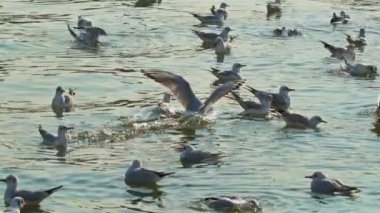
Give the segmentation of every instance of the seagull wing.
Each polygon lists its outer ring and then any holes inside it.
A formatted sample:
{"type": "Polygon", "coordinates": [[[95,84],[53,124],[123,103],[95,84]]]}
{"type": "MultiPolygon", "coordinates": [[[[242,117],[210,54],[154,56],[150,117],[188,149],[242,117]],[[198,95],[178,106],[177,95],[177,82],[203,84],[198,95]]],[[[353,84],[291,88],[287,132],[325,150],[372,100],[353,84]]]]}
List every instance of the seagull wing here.
{"type": "Polygon", "coordinates": [[[185,79],[178,75],[169,72],[158,70],[141,70],[142,73],[149,78],[150,78],[170,89],[171,91],[180,102],[184,108],[188,111],[192,111],[195,112],[199,111],[201,104],[201,103],[197,97],[196,97],[189,84],[185,79]]]}

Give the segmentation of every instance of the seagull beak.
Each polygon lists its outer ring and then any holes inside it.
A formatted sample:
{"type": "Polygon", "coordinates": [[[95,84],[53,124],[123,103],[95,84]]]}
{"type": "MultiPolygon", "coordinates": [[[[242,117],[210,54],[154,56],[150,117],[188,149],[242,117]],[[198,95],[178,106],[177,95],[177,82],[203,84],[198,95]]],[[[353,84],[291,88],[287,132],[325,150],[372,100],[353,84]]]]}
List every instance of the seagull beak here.
{"type": "Polygon", "coordinates": [[[323,123],[327,123],[327,121],[323,120],[320,121],[323,123]]]}
{"type": "Polygon", "coordinates": [[[248,65],[246,65],[242,64],[239,66],[244,67],[248,65]]]}
{"type": "Polygon", "coordinates": [[[68,130],[73,129],[75,128],[73,127],[67,127],[68,130]]]}
{"type": "Polygon", "coordinates": [[[297,90],[293,89],[289,88],[288,91],[295,91],[297,90]]]}
{"type": "Polygon", "coordinates": [[[5,182],[7,181],[4,179],[0,179],[0,181],[5,182]]]}
{"type": "Polygon", "coordinates": [[[307,175],[309,176],[305,176],[305,178],[313,178],[313,176],[311,175],[307,175]]]}

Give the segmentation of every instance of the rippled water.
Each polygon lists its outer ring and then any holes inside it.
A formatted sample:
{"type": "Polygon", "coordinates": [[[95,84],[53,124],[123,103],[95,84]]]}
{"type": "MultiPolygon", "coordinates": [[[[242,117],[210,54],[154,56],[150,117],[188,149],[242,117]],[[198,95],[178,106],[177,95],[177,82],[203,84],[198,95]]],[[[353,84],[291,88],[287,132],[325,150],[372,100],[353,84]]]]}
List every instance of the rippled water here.
{"type": "MultiPolygon", "coordinates": [[[[379,65],[380,6],[377,0],[345,1],[288,0],[283,3],[283,13],[280,19],[267,20],[265,14],[265,1],[230,1],[228,25],[238,37],[233,45],[232,54],[222,63],[216,63],[213,50],[203,50],[197,37],[191,33],[192,28],[213,31],[216,27],[198,27],[199,22],[187,12],[208,12],[208,8],[219,1],[190,0],[186,1],[164,1],[161,5],[148,8],[129,7],[130,1],[1,0],[0,6],[0,149],[1,175],[16,174],[21,180],[21,185],[33,189],[45,188],[63,184],[64,188],[42,203],[41,208],[22,212],[193,212],[193,202],[206,196],[233,195],[253,197],[259,200],[265,212],[376,212],[379,208],[379,139],[371,130],[375,117],[373,113],[380,86],[379,81],[337,76],[327,71],[339,68],[340,62],[328,57],[328,53],[318,41],[323,40],[339,46],[346,45],[344,33],[356,35],[360,27],[366,26],[369,45],[363,53],[357,52],[357,61],[367,64],[379,65]],[[241,119],[237,114],[242,110],[232,100],[224,99],[217,103],[217,120],[197,129],[179,128],[169,122],[158,122],[138,124],[132,122],[146,119],[150,110],[168,89],[140,75],[139,68],[158,68],[184,75],[200,98],[206,98],[213,88],[211,84],[215,79],[207,70],[212,66],[227,68],[234,62],[247,64],[242,73],[248,84],[257,88],[274,91],[282,84],[298,90],[291,94],[293,112],[309,115],[320,115],[329,122],[318,131],[283,130],[284,123],[281,119],[261,120],[241,119]],[[133,159],[142,159],[147,167],[177,173],[161,182],[159,192],[154,193],[126,186],[123,181],[125,170],[133,159]],[[316,170],[321,170],[363,190],[357,197],[325,197],[317,199],[310,193],[309,180],[302,178],[316,170]],[[105,29],[110,35],[102,38],[103,46],[96,50],[86,50],[75,44],[66,29],[66,22],[75,25],[77,15],[88,17],[97,25],[105,29]],[[200,149],[223,153],[226,157],[221,165],[186,169],[181,168],[177,147],[186,141],[200,149]],[[39,123],[50,131],[55,131],[59,124],[75,126],[66,157],[56,157],[56,151],[40,145],[41,140],[36,127],[39,123]],[[49,106],[57,85],[77,88],[76,111],[60,119],[55,117],[49,106]],[[303,29],[304,37],[286,39],[273,37],[270,31],[280,26],[297,27],[303,29]],[[344,10],[353,17],[352,24],[334,27],[328,24],[332,12],[344,10]]],[[[242,96],[253,98],[245,90],[242,96]]]]}

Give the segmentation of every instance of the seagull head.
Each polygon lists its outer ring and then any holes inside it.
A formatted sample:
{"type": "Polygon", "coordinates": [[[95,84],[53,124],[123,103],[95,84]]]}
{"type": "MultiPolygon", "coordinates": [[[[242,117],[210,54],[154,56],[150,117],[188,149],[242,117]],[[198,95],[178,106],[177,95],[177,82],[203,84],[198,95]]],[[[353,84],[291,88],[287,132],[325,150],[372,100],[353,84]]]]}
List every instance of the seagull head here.
{"type": "Polygon", "coordinates": [[[257,200],[253,199],[249,199],[248,202],[252,209],[257,209],[261,210],[261,206],[260,208],[259,203],[257,200]]]}
{"type": "Polygon", "coordinates": [[[10,207],[21,209],[25,204],[25,202],[23,198],[21,197],[15,197],[11,200],[10,207]]]}
{"type": "Polygon", "coordinates": [[[313,121],[317,123],[317,124],[320,123],[326,123],[328,122],[324,120],[319,116],[314,116],[310,119],[313,121]]]}
{"type": "Polygon", "coordinates": [[[365,28],[360,28],[359,35],[359,37],[365,37],[365,28]]]}
{"type": "Polygon", "coordinates": [[[142,165],[141,161],[139,160],[133,160],[131,166],[131,168],[140,168],[142,165]]]}
{"type": "Polygon", "coordinates": [[[16,188],[17,186],[18,180],[16,176],[12,175],[8,175],[5,179],[0,179],[0,181],[4,182],[8,185],[6,186],[9,187],[16,188]]]}
{"type": "Polygon", "coordinates": [[[58,86],[56,89],[56,94],[62,94],[66,91],[60,86],[58,86]]]}
{"type": "Polygon", "coordinates": [[[65,134],[68,130],[73,129],[75,128],[73,127],[69,127],[64,125],[60,125],[58,128],[58,134],[62,133],[65,134]]]}
{"type": "Polygon", "coordinates": [[[223,1],[220,5],[220,8],[225,9],[227,7],[229,7],[229,5],[224,2],[223,1]]]}
{"type": "Polygon", "coordinates": [[[316,179],[321,179],[328,178],[326,177],[328,176],[323,173],[319,171],[314,172],[312,175],[306,176],[305,177],[305,178],[316,179]]]}
{"type": "Polygon", "coordinates": [[[291,91],[295,91],[295,89],[292,89],[286,86],[281,86],[279,90],[279,93],[282,94],[286,94],[291,91]]]}
{"type": "Polygon", "coordinates": [[[346,15],[347,14],[343,11],[341,11],[340,14],[341,17],[345,17],[346,15]]]}
{"type": "Polygon", "coordinates": [[[241,68],[246,66],[246,65],[238,63],[234,63],[232,67],[232,70],[236,72],[240,72],[240,70],[241,68]]]}
{"type": "Polygon", "coordinates": [[[191,145],[187,144],[183,146],[183,151],[186,152],[190,152],[195,150],[191,145]]]}
{"type": "Polygon", "coordinates": [[[233,30],[229,27],[225,27],[224,30],[224,31],[229,32],[233,30]]]}

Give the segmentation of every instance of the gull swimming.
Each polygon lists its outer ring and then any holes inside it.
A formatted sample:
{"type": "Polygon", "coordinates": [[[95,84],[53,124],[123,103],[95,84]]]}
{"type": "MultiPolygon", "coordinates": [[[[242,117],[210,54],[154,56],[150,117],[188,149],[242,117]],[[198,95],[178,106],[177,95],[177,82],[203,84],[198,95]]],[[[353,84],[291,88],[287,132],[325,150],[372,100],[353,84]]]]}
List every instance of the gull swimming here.
{"type": "Polygon", "coordinates": [[[259,104],[254,101],[245,101],[237,94],[233,92],[231,92],[231,93],[233,97],[232,99],[238,102],[240,106],[245,110],[239,114],[247,116],[256,117],[261,117],[259,118],[265,117],[270,113],[270,109],[273,98],[273,96],[269,94],[265,94],[261,100],[259,104]]]}
{"type": "Polygon", "coordinates": [[[334,193],[339,193],[345,195],[351,195],[354,193],[360,192],[360,191],[357,187],[349,186],[344,184],[340,181],[336,179],[331,179],[327,177],[327,175],[319,171],[317,171],[312,174],[313,175],[305,176],[305,178],[310,178],[312,179],[311,184],[311,191],[317,193],[325,194],[334,195],[334,193]]]}
{"type": "Polygon", "coordinates": [[[192,146],[187,144],[183,146],[183,150],[180,155],[180,160],[182,164],[186,167],[186,166],[190,166],[195,164],[210,163],[216,163],[218,162],[220,158],[220,154],[218,153],[213,153],[205,151],[197,150],[192,146]]]}
{"type": "Polygon", "coordinates": [[[208,206],[208,207],[216,210],[231,211],[235,212],[236,211],[240,212],[241,211],[249,211],[255,213],[259,212],[262,210],[259,206],[259,202],[254,199],[248,199],[236,196],[222,196],[218,197],[208,197],[201,200],[201,202],[202,202],[208,206]]]}
{"type": "Polygon", "coordinates": [[[283,28],[277,28],[274,30],[273,31],[274,35],[277,36],[287,37],[296,36],[300,36],[302,35],[302,31],[298,29],[294,28],[295,29],[289,29],[285,27],[281,27],[283,28]]]}
{"type": "Polygon", "coordinates": [[[175,173],[173,172],[166,173],[164,172],[159,172],[142,168],[142,162],[138,160],[134,160],[131,165],[128,169],[125,174],[125,183],[129,185],[141,185],[152,186],[154,185],[164,177],[175,173]]]}
{"type": "Polygon", "coordinates": [[[81,16],[78,16],[77,27],[73,27],[76,29],[84,29],[90,27],[92,27],[92,23],[91,21],[86,19],[81,16]]]}
{"type": "Polygon", "coordinates": [[[218,87],[213,91],[209,97],[205,100],[203,104],[201,102],[195,95],[188,82],[182,77],[178,75],[165,71],[153,69],[154,70],[141,70],[142,73],[147,77],[152,79],[161,84],[169,89],[180,102],[187,112],[196,113],[202,114],[202,115],[206,114],[212,110],[212,105],[216,102],[221,98],[233,90],[239,88],[242,83],[240,82],[229,82],[218,87]]]}
{"type": "Polygon", "coordinates": [[[257,90],[249,86],[247,86],[248,91],[249,91],[255,95],[260,101],[263,101],[268,94],[272,95],[272,98],[271,107],[277,110],[281,110],[286,111],[290,106],[290,98],[288,93],[291,91],[295,91],[295,89],[292,89],[286,86],[281,86],[279,90],[279,93],[273,93],[262,91],[257,90]]]}
{"type": "Polygon", "coordinates": [[[320,123],[328,123],[319,116],[314,116],[309,119],[306,117],[302,115],[293,113],[288,113],[290,112],[286,111],[279,110],[279,112],[282,116],[284,120],[286,123],[286,128],[306,129],[309,128],[313,129],[317,129],[317,125],[320,123]]]}
{"type": "Polygon", "coordinates": [[[202,24],[211,25],[223,25],[224,23],[224,18],[225,20],[223,13],[218,12],[214,15],[204,15],[193,13],[191,13],[192,15],[200,21],[201,21],[202,24]]]}
{"type": "Polygon", "coordinates": [[[355,46],[356,47],[362,47],[368,45],[368,43],[365,36],[365,30],[364,28],[360,28],[359,34],[357,38],[356,39],[351,37],[349,34],[344,34],[346,35],[346,39],[348,43],[355,46]]]}
{"type": "Polygon", "coordinates": [[[208,33],[195,30],[192,30],[194,34],[198,36],[203,42],[211,45],[215,45],[216,43],[215,41],[217,37],[221,37],[224,41],[228,41],[229,37],[229,33],[231,30],[231,28],[229,27],[225,27],[222,31],[222,32],[218,34],[216,33],[208,33]]]}
{"type": "Polygon", "coordinates": [[[333,57],[342,60],[346,59],[347,60],[354,61],[355,59],[355,54],[354,50],[355,46],[351,45],[348,45],[347,48],[336,47],[327,43],[323,41],[320,41],[324,46],[326,49],[330,51],[331,55],[330,57],[333,57]]]}
{"type": "Polygon", "coordinates": [[[377,72],[377,67],[373,65],[364,65],[359,63],[355,64],[351,64],[345,60],[346,67],[340,70],[350,74],[350,76],[361,77],[366,77],[371,78],[375,77],[379,75],[377,72]]]}
{"type": "Polygon", "coordinates": [[[155,3],[161,4],[160,3],[163,1],[159,0],[139,0],[135,3],[135,7],[147,7],[153,5],[155,3]]]}
{"type": "Polygon", "coordinates": [[[239,63],[234,63],[231,70],[228,70],[222,71],[218,69],[211,67],[212,71],[210,72],[217,77],[219,82],[222,83],[226,83],[230,81],[237,81],[241,80],[241,78],[239,74],[241,68],[247,66],[239,63]]]}
{"type": "Polygon", "coordinates": [[[268,2],[267,5],[267,14],[281,13],[281,0],[276,0],[273,2],[268,2]]]}
{"type": "Polygon", "coordinates": [[[69,93],[67,94],[64,89],[60,86],[59,85],[56,89],[55,95],[53,98],[51,108],[52,106],[53,111],[56,115],[60,117],[63,116],[63,112],[69,112],[73,110],[74,108],[74,102],[73,98],[75,94],[74,90],[70,89],[69,93]]]}
{"type": "Polygon", "coordinates": [[[3,211],[1,212],[4,213],[20,213],[20,209],[25,205],[25,202],[23,198],[21,197],[14,197],[11,201],[9,206],[3,211]]]}
{"type": "Polygon", "coordinates": [[[25,200],[25,205],[39,205],[43,200],[51,195],[58,190],[63,187],[62,185],[46,190],[36,191],[22,190],[18,189],[18,178],[12,175],[10,175],[5,178],[0,180],[6,183],[6,189],[4,195],[4,201],[6,205],[10,205],[11,204],[11,200],[16,197],[21,197],[25,200]]]}
{"type": "Polygon", "coordinates": [[[216,9],[214,5],[210,8],[212,9],[210,9],[212,14],[215,15],[218,13],[222,13],[224,16],[224,20],[226,20],[228,16],[228,14],[226,10],[227,9],[225,8],[230,6],[225,3],[223,1],[220,5],[220,7],[216,10],[214,9],[216,9]]]}
{"type": "Polygon", "coordinates": [[[102,44],[99,40],[99,36],[107,35],[107,33],[102,29],[98,27],[87,27],[80,31],[80,33],[78,36],[70,27],[68,23],[67,26],[67,27],[70,33],[74,39],[80,43],[85,45],[89,47],[97,47],[97,46],[102,44]]]}
{"type": "Polygon", "coordinates": [[[346,24],[349,22],[350,22],[350,16],[348,15],[343,11],[341,11],[340,14],[340,16],[336,16],[338,15],[334,12],[332,17],[330,21],[331,24],[335,24],[339,23],[346,24]]]}
{"type": "Polygon", "coordinates": [[[57,135],[50,133],[43,129],[41,125],[39,125],[39,132],[42,138],[45,143],[50,144],[56,146],[67,146],[68,137],[67,134],[68,130],[73,129],[74,129],[73,127],[69,127],[62,125],[61,124],[58,128],[58,133],[57,135]]]}

